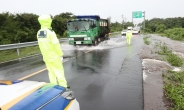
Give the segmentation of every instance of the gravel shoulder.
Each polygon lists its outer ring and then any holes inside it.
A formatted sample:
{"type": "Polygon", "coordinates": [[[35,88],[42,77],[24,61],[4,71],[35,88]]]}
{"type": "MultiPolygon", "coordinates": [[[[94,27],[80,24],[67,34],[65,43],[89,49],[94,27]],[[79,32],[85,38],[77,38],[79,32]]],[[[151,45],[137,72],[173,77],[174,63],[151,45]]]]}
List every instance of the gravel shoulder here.
{"type": "MultiPolygon", "coordinates": [[[[169,103],[165,97],[163,91],[163,80],[162,73],[168,70],[169,69],[175,69],[175,67],[170,66],[167,62],[163,61],[163,56],[162,56],[158,54],[157,53],[159,49],[159,45],[165,44],[163,45],[165,45],[176,54],[181,57],[183,57],[184,55],[184,43],[179,41],[172,40],[166,37],[162,37],[155,35],[147,35],[150,36],[148,39],[150,42],[150,44],[148,45],[144,44],[140,53],[140,58],[142,59],[143,71],[143,76],[144,82],[143,80],[144,102],[144,110],[168,110],[169,108],[168,103],[169,105],[169,103]]],[[[182,69],[183,69],[183,67],[179,68],[182,69]]]]}

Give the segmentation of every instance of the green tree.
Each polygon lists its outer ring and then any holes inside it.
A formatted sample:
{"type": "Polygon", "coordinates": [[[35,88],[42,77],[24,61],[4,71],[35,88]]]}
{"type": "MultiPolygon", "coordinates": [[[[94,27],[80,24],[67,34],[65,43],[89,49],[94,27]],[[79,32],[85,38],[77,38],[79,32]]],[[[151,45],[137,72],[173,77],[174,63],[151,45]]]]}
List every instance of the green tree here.
{"type": "MultiPolygon", "coordinates": [[[[75,17],[72,13],[66,12],[67,13],[62,13],[53,17],[53,21],[52,26],[53,30],[57,33],[57,35],[59,38],[63,36],[65,31],[67,30],[66,25],[66,21],[71,19],[75,17]]],[[[66,37],[65,35],[64,37],[66,37]]]]}
{"type": "Polygon", "coordinates": [[[166,29],[166,28],[165,24],[159,24],[161,25],[157,25],[156,30],[157,33],[163,33],[166,29]]]}

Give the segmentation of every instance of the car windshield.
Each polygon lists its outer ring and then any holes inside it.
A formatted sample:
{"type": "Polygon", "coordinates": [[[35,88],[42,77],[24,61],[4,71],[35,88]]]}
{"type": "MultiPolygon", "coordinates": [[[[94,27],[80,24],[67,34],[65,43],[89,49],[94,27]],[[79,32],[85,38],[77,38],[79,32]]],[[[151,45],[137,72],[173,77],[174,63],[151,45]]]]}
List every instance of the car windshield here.
{"type": "Polygon", "coordinates": [[[89,30],[90,26],[88,21],[71,21],[67,23],[67,29],[70,31],[85,31],[89,30]]]}

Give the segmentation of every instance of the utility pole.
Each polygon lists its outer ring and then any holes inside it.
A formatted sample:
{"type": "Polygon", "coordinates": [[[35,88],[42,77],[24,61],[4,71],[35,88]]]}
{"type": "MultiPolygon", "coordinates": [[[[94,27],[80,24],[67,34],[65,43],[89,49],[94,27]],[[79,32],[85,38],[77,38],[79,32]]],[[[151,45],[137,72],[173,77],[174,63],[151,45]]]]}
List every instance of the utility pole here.
{"type": "Polygon", "coordinates": [[[143,29],[143,34],[145,31],[145,10],[143,13],[144,20],[143,29]]]}
{"type": "Polygon", "coordinates": [[[123,31],[124,29],[124,16],[122,14],[122,19],[123,31]]]}
{"type": "Polygon", "coordinates": [[[133,23],[133,11],[132,13],[132,25],[133,23]]]}
{"type": "Polygon", "coordinates": [[[124,17],[124,28],[126,28],[126,19],[128,18],[124,17]]]}

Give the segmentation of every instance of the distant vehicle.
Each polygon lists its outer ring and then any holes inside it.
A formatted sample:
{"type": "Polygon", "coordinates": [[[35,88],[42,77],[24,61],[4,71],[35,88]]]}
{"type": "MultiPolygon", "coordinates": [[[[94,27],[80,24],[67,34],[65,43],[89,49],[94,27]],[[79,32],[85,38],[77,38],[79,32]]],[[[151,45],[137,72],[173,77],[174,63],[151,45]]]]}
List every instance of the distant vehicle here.
{"type": "Polygon", "coordinates": [[[122,36],[126,36],[126,34],[127,30],[122,30],[121,34],[122,36]]]}
{"type": "Polygon", "coordinates": [[[110,21],[107,19],[101,19],[100,16],[96,15],[86,15],[82,16],[75,16],[77,17],[76,19],[72,19],[68,21],[67,22],[67,33],[69,40],[69,44],[72,45],[79,45],[83,44],[86,45],[91,44],[95,46],[96,45],[100,42],[104,40],[109,40],[110,25],[110,21]]]}
{"type": "MultiPolygon", "coordinates": [[[[139,27],[134,27],[134,28],[130,26],[126,28],[129,30],[131,30],[133,35],[138,35],[140,32],[139,27]]],[[[122,36],[126,35],[127,30],[123,30],[121,33],[122,36]]]]}
{"type": "Polygon", "coordinates": [[[43,82],[31,81],[18,81],[0,80],[0,110],[80,110],[80,107],[78,102],[74,96],[72,91],[61,86],[54,84],[47,83],[43,82]]]}
{"type": "Polygon", "coordinates": [[[130,26],[126,29],[130,30],[128,29],[132,30],[134,28],[130,26]]]}
{"type": "Polygon", "coordinates": [[[134,27],[132,31],[132,34],[136,35],[140,34],[140,27],[134,27]]]}
{"type": "Polygon", "coordinates": [[[134,29],[132,31],[133,36],[134,35],[138,35],[139,33],[139,31],[134,29]]]}

